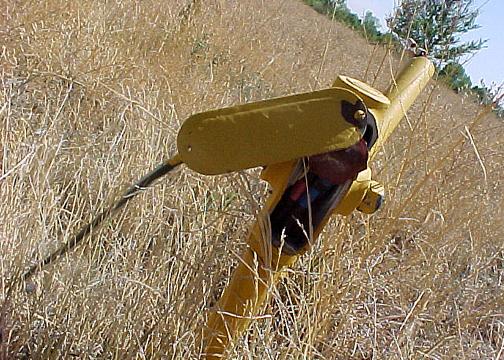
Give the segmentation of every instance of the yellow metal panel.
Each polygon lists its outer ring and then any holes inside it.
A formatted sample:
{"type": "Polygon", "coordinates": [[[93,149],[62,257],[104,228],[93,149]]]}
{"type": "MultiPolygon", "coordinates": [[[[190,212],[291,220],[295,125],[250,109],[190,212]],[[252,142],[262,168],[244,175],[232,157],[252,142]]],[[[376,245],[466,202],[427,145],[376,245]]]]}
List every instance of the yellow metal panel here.
{"type": "Polygon", "coordinates": [[[269,183],[272,189],[272,193],[268,198],[264,208],[268,209],[273,209],[275,205],[279,202],[288,184],[289,178],[295,167],[298,162],[297,158],[296,160],[291,161],[269,165],[263,170],[261,174],[261,178],[269,183]]]}
{"type": "Polygon", "coordinates": [[[386,109],[390,104],[390,100],[383,94],[380,91],[361,81],[347,76],[339,75],[333,84],[333,87],[338,87],[348,89],[354,92],[362,98],[368,108],[382,109],[386,109]]]}
{"type": "Polygon", "coordinates": [[[323,90],[268,100],[196,114],[187,119],[180,130],[177,141],[179,153],[184,163],[193,170],[208,175],[225,173],[260,166],[284,162],[303,157],[346,148],[357,142],[361,137],[359,130],[342,116],[341,101],[346,101],[354,104],[361,99],[351,91],[339,88],[331,88],[323,90]]]}

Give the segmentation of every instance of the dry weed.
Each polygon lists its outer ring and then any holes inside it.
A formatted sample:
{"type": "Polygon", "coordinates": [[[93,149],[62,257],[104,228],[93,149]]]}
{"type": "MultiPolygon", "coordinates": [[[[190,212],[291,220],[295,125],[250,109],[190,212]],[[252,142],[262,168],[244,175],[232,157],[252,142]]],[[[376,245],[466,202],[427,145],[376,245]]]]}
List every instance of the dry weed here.
{"type": "MultiPolygon", "coordinates": [[[[0,353],[5,358],[196,358],[201,350],[197,341],[207,308],[212,306],[229,277],[257,207],[266,197],[266,186],[257,179],[257,171],[208,178],[182,168],[145,193],[96,233],[93,241],[70,254],[22,289],[16,287],[8,297],[10,281],[34,261],[58,246],[130,184],[174,151],[177,130],[188,115],[203,110],[329,86],[338,73],[361,78],[383,90],[398,64],[383,49],[373,47],[351,31],[322,17],[298,1],[262,2],[211,1],[190,8],[173,1],[112,2],[52,0],[5,2],[1,27],[0,178],[0,302],[0,353]]],[[[272,315],[259,320],[231,351],[230,358],[309,359],[502,358],[504,343],[504,265],[502,173],[503,153],[502,124],[472,102],[433,82],[372,166],[377,177],[387,186],[387,205],[373,217],[359,214],[332,220],[315,248],[297,264],[274,290],[264,313],[272,315]]]]}

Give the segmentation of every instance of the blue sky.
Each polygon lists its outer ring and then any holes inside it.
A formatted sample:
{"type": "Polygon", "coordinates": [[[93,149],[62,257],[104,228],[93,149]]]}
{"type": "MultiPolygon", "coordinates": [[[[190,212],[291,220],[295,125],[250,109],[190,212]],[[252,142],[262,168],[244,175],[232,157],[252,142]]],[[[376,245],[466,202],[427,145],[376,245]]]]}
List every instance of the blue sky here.
{"type": "MultiPolygon", "coordinates": [[[[471,79],[474,84],[478,84],[480,79],[484,79],[486,85],[490,85],[493,82],[499,85],[504,84],[504,0],[475,0],[475,5],[480,8],[480,14],[476,21],[482,27],[473,31],[463,36],[463,40],[469,40],[481,38],[488,39],[487,48],[483,49],[466,62],[465,66],[466,72],[470,75],[471,79]]],[[[391,14],[392,10],[399,0],[347,0],[347,6],[355,13],[361,16],[367,10],[371,10],[376,17],[380,19],[383,29],[385,29],[385,24],[384,20],[385,16],[391,14]]]]}

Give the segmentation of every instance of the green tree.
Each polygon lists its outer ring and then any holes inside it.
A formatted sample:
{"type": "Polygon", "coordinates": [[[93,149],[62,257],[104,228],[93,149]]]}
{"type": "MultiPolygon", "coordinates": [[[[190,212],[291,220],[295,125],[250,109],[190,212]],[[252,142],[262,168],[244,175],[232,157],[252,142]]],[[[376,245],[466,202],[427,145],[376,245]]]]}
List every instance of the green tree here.
{"type": "Polygon", "coordinates": [[[362,21],[362,24],[363,30],[368,40],[375,41],[379,41],[382,37],[382,33],[378,30],[379,28],[379,20],[369,11],[367,11],[362,21]]]}
{"type": "Polygon", "coordinates": [[[484,47],[486,40],[478,40],[465,42],[461,41],[460,35],[480,27],[476,23],[476,19],[479,13],[478,9],[474,7],[474,0],[401,0],[392,17],[388,19],[389,28],[402,39],[413,38],[420,46],[425,48],[432,56],[439,60],[439,64],[458,60],[463,56],[476,52],[484,47]]]}
{"type": "Polygon", "coordinates": [[[331,9],[329,15],[342,22],[348,26],[353,29],[357,29],[361,27],[361,22],[358,16],[350,11],[346,4],[346,0],[330,0],[328,1],[330,9],[331,9]]]}
{"type": "Polygon", "coordinates": [[[318,12],[327,15],[327,16],[344,24],[350,28],[357,31],[365,36],[368,40],[375,41],[382,41],[383,35],[379,30],[379,21],[371,12],[367,11],[363,19],[361,20],[358,15],[352,12],[348,7],[345,0],[305,0],[306,3],[312,7],[318,12]]]}
{"type": "Polygon", "coordinates": [[[471,88],[471,89],[475,95],[476,94],[481,104],[488,104],[493,100],[493,96],[489,90],[484,84],[484,83],[479,84],[481,85],[476,85],[471,88]]]}
{"type": "Polygon", "coordinates": [[[462,65],[456,62],[450,62],[444,66],[442,70],[439,72],[439,76],[445,80],[452,89],[458,92],[463,90],[470,89],[472,85],[470,78],[466,73],[462,65]]]}
{"type": "Polygon", "coordinates": [[[494,113],[500,118],[504,118],[504,96],[503,87],[489,86],[486,85],[482,79],[479,85],[476,85],[471,88],[471,90],[478,98],[480,104],[488,105],[492,105],[494,113]]]}

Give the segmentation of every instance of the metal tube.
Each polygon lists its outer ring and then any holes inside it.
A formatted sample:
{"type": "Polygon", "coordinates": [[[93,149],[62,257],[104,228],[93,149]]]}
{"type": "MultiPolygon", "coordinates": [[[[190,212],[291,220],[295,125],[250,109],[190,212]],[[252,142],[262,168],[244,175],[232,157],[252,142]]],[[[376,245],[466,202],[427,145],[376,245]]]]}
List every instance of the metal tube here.
{"type": "Polygon", "coordinates": [[[240,258],[240,262],[234,271],[230,281],[216,307],[209,315],[207,325],[204,331],[204,336],[206,347],[204,355],[206,359],[221,359],[229,344],[235,340],[237,336],[247,329],[250,323],[258,314],[267,296],[269,289],[276,283],[280,276],[283,268],[294,263],[297,257],[280,254],[275,248],[264,246],[268,244],[269,236],[264,236],[266,232],[260,231],[259,220],[254,227],[248,239],[250,246],[243,253],[240,258]]]}
{"type": "Polygon", "coordinates": [[[385,109],[372,109],[370,110],[374,115],[377,121],[379,134],[377,142],[370,152],[370,160],[374,157],[379,149],[387,140],[418,96],[423,90],[434,73],[435,68],[431,61],[423,55],[412,59],[402,70],[385,94],[392,103],[385,109]]]}

